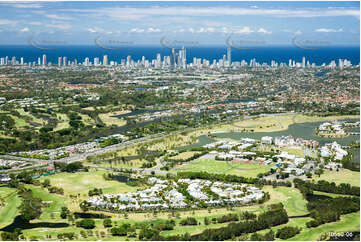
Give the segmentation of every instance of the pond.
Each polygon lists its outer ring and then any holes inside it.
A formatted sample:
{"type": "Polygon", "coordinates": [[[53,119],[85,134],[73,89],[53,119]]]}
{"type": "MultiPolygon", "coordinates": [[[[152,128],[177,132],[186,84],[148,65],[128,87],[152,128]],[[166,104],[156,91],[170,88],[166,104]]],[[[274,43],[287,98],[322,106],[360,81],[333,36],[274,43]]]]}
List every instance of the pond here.
{"type": "Polygon", "coordinates": [[[111,177],[113,178],[112,179],[117,181],[125,183],[131,181],[138,181],[135,179],[133,179],[126,176],[120,175],[115,175],[111,177]]]}
{"type": "MultiPolygon", "coordinates": [[[[239,140],[242,138],[247,138],[260,139],[264,136],[269,136],[273,137],[282,136],[286,136],[290,135],[296,138],[299,138],[317,140],[320,144],[320,146],[335,141],[342,145],[347,145],[354,141],[360,140],[360,135],[350,135],[346,137],[342,138],[327,138],[319,137],[315,135],[315,128],[319,126],[322,122],[312,122],[308,123],[299,123],[290,125],[288,129],[286,130],[274,132],[264,132],[248,133],[236,132],[218,133],[212,134],[218,138],[230,138],[235,140],[239,140]]],[[[200,147],[206,144],[214,142],[215,140],[207,137],[206,135],[198,136],[199,142],[196,144],[185,146],[178,149],[184,149],[200,147]]],[[[360,162],[360,149],[355,150],[350,150],[353,155],[353,162],[358,163],[360,162]]],[[[357,119],[346,120],[354,122],[359,120],[357,119]]]]}
{"type": "Polygon", "coordinates": [[[18,216],[16,216],[13,222],[0,230],[1,231],[9,232],[13,232],[16,228],[20,228],[22,230],[26,229],[41,228],[64,228],[69,226],[69,224],[67,223],[55,223],[45,222],[31,223],[25,222],[19,214],[18,216]]]}

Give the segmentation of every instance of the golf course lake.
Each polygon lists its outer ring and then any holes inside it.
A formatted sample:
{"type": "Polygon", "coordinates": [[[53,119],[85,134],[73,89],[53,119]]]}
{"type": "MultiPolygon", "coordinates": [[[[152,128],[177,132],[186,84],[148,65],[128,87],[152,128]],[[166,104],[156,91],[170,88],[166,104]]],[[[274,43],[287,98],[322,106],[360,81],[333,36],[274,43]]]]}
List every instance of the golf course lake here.
{"type": "MultiPolygon", "coordinates": [[[[330,143],[335,141],[340,144],[345,146],[350,144],[351,142],[360,140],[360,135],[350,135],[346,137],[340,138],[328,138],[320,137],[315,135],[315,128],[319,126],[322,122],[308,122],[306,123],[298,123],[289,125],[287,130],[272,132],[253,132],[255,133],[247,132],[234,132],[216,133],[212,133],[212,135],[218,138],[230,138],[235,140],[239,140],[242,138],[247,138],[260,139],[264,136],[269,136],[273,137],[282,136],[286,136],[290,135],[296,138],[300,138],[312,140],[317,140],[320,144],[322,146],[327,143],[330,143]]],[[[198,143],[196,144],[180,147],[180,149],[183,149],[199,147],[216,141],[206,135],[198,136],[198,143]]],[[[358,163],[360,162],[360,149],[353,149],[349,150],[353,155],[353,162],[358,163]]],[[[359,121],[358,119],[347,119],[346,121],[352,122],[359,121]]]]}

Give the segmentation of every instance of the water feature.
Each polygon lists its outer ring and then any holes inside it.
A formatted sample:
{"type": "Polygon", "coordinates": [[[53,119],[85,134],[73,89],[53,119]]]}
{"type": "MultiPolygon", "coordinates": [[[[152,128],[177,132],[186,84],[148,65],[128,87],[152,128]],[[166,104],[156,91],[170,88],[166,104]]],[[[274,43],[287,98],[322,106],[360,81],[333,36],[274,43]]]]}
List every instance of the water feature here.
{"type": "Polygon", "coordinates": [[[18,216],[16,216],[14,220],[11,224],[6,226],[1,229],[0,230],[1,231],[9,232],[13,232],[16,228],[19,228],[23,230],[25,229],[42,228],[62,228],[69,227],[69,224],[67,223],[55,223],[45,222],[31,223],[25,222],[19,214],[18,216]]]}

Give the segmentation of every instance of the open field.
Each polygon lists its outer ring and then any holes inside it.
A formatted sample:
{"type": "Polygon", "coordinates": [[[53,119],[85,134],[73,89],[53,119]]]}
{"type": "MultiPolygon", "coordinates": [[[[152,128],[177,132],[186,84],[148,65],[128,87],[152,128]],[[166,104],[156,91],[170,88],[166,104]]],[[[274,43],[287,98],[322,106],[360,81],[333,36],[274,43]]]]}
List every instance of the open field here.
{"type": "Polygon", "coordinates": [[[359,119],[358,115],[333,116],[324,117],[312,116],[308,116],[300,114],[289,114],[287,115],[279,115],[258,117],[247,119],[240,121],[235,122],[231,124],[224,124],[214,125],[207,130],[211,132],[217,130],[240,131],[244,130],[249,131],[253,130],[253,132],[273,132],[287,130],[290,125],[295,123],[318,122],[338,120],[345,119],[359,119]]]}
{"type": "Polygon", "coordinates": [[[170,159],[187,159],[191,157],[196,154],[198,154],[201,152],[190,151],[186,151],[188,152],[183,152],[175,156],[171,156],[170,159]]]}
{"type": "Polygon", "coordinates": [[[263,173],[269,171],[272,166],[271,165],[267,165],[249,164],[228,162],[224,161],[220,161],[205,159],[199,159],[186,163],[179,168],[172,170],[175,171],[203,171],[211,173],[216,173],[229,174],[248,177],[256,177],[258,173],[263,173]]]}
{"type": "Polygon", "coordinates": [[[21,204],[21,200],[17,194],[15,189],[4,187],[0,187],[0,198],[3,199],[0,203],[2,203],[0,207],[0,228],[6,226],[6,225],[11,223],[13,219],[17,214],[18,210],[17,207],[21,204]]]}
{"type": "Polygon", "coordinates": [[[267,202],[271,204],[283,201],[282,202],[289,216],[299,216],[303,215],[308,214],[307,208],[306,205],[307,201],[303,198],[302,194],[300,193],[298,189],[289,187],[280,187],[272,188],[272,186],[266,186],[262,189],[270,194],[270,200],[267,202]]]}
{"type": "Polygon", "coordinates": [[[62,113],[57,113],[57,117],[58,121],[57,125],[54,130],[56,131],[59,130],[63,129],[68,128],[70,127],[69,123],[69,119],[67,115],[62,113]]]}
{"type": "Polygon", "coordinates": [[[89,172],[66,173],[62,173],[40,178],[41,183],[45,179],[49,179],[51,184],[51,185],[63,188],[66,196],[71,195],[78,195],[86,197],[88,196],[88,190],[95,188],[102,188],[104,193],[122,193],[134,191],[137,189],[134,187],[128,186],[124,183],[116,181],[106,181],[103,177],[104,171],[100,170],[96,171],[93,170],[89,172]]]}
{"type": "Polygon", "coordinates": [[[282,148],[281,151],[286,152],[292,155],[295,155],[299,157],[304,157],[304,152],[302,148],[294,148],[284,147],[286,148],[282,148]]]}
{"type": "Polygon", "coordinates": [[[25,112],[24,109],[20,108],[21,109],[16,109],[17,113],[18,111],[20,115],[29,117],[32,121],[39,124],[44,125],[46,124],[46,121],[42,119],[36,117],[32,114],[29,112],[25,112]]]}
{"type": "Polygon", "coordinates": [[[42,213],[39,219],[38,220],[34,220],[34,222],[39,221],[49,220],[50,221],[55,219],[56,220],[61,220],[60,216],[61,208],[62,207],[66,206],[67,198],[66,196],[50,193],[45,189],[40,187],[34,186],[30,186],[29,184],[28,188],[30,188],[33,192],[34,196],[38,197],[38,198],[42,199],[42,201],[48,204],[48,206],[44,208],[42,213]]]}
{"type": "Polygon", "coordinates": [[[123,114],[131,112],[127,110],[123,111],[118,111],[106,113],[99,114],[99,117],[105,124],[110,126],[111,125],[122,126],[126,124],[126,121],[120,118],[115,117],[111,117],[114,116],[118,115],[123,114]]]}
{"type": "Polygon", "coordinates": [[[354,186],[360,186],[360,174],[359,172],[351,171],[347,169],[344,169],[340,171],[334,171],[324,170],[324,174],[322,174],[319,178],[318,175],[315,175],[311,178],[317,182],[319,180],[325,180],[330,182],[334,182],[337,184],[344,183],[348,183],[354,186]]]}
{"type": "Polygon", "coordinates": [[[250,130],[254,130],[254,132],[273,132],[278,131],[287,130],[289,125],[296,123],[315,122],[330,121],[342,119],[353,118],[360,118],[356,115],[340,116],[335,116],[323,117],[309,116],[298,114],[289,114],[291,115],[268,116],[256,118],[249,119],[237,122],[229,126],[234,128],[250,130]]]}
{"type": "Polygon", "coordinates": [[[22,128],[27,126],[30,127],[30,126],[25,120],[13,115],[8,115],[14,120],[16,128],[22,128]]]}
{"type": "Polygon", "coordinates": [[[81,121],[86,125],[94,125],[95,123],[95,122],[92,118],[87,115],[79,113],[78,112],[79,117],[80,115],[82,119],[81,121]]]}

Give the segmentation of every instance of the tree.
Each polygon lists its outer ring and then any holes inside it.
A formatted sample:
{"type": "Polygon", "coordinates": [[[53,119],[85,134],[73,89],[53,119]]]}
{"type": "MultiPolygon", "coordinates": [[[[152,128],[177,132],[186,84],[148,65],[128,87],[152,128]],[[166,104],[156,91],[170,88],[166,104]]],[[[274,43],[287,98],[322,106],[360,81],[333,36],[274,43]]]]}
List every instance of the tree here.
{"type": "Polygon", "coordinates": [[[207,217],[204,218],[204,223],[205,225],[209,225],[210,223],[209,218],[207,217]]]}
{"type": "Polygon", "coordinates": [[[112,222],[110,218],[107,218],[103,220],[103,226],[106,227],[112,227],[112,222]]]}
{"type": "Polygon", "coordinates": [[[44,187],[45,188],[50,186],[50,180],[49,179],[45,179],[43,183],[42,182],[42,187],[44,187]]]}
{"type": "Polygon", "coordinates": [[[22,203],[19,207],[20,213],[21,218],[26,222],[28,222],[31,220],[39,218],[42,212],[41,207],[42,209],[42,200],[38,198],[36,198],[31,195],[30,195],[23,196],[23,200],[24,199],[22,203]]]}
{"type": "Polygon", "coordinates": [[[87,218],[85,219],[83,219],[77,222],[76,221],[76,225],[77,227],[81,227],[87,229],[93,229],[95,226],[95,221],[93,219],[87,218]]]}
{"type": "Polygon", "coordinates": [[[60,216],[62,219],[66,219],[70,212],[67,207],[63,207],[61,208],[62,210],[60,216]]]}
{"type": "Polygon", "coordinates": [[[18,228],[17,228],[13,231],[15,232],[3,232],[1,233],[1,237],[2,241],[18,241],[19,239],[19,237],[22,233],[20,229],[18,228]]]}

